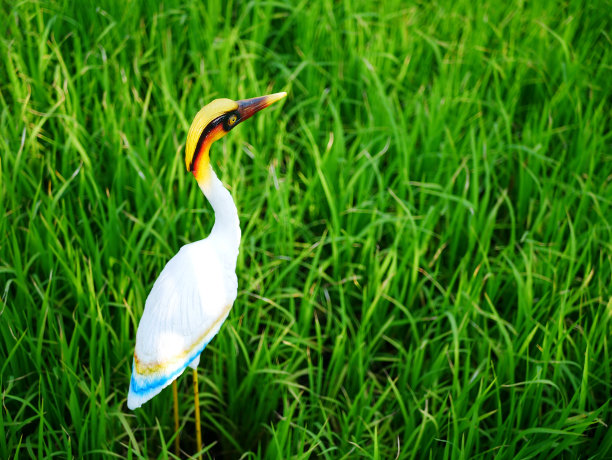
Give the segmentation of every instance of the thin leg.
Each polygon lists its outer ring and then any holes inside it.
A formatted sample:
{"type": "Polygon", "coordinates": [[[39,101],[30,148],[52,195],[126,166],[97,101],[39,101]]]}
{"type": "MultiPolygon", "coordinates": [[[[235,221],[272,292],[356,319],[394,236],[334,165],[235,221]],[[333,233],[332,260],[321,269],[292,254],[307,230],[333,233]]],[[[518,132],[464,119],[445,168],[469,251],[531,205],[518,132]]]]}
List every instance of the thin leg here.
{"type": "Polygon", "coordinates": [[[175,431],[176,435],[175,440],[175,453],[178,457],[180,454],[179,426],[178,403],[178,396],[177,383],[175,379],[172,383],[173,394],[174,406],[174,413],[175,431]]]}
{"type": "Polygon", "coordinates": [[[200,418],[199,401],[198,380],[198,376],[197,369],[194,369],[193,372],[194,389],[195,401],[195,413],[196,431],[197,449],[199,453],[202,449],[202,444],[201,433],[200,418]]]}

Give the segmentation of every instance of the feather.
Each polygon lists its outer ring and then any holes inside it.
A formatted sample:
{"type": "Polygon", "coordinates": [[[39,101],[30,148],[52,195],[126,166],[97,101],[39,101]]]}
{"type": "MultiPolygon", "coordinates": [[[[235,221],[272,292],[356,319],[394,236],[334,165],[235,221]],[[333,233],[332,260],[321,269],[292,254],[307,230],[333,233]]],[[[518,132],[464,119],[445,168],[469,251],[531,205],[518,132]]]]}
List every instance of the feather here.
{"type": "Polygon", "coordinates": [[[186,245],[169,261],[156,281],[146,301],[144,312],[138,328],[128,400],[128,408],[137,408],[159,393],[183,372],[188,365],[195,369],[199,363],[199,355],[217,333],[228,315],[237,293],[237,280],[232,266],[225,268],[225,256],[211,238],[186,245]]]}

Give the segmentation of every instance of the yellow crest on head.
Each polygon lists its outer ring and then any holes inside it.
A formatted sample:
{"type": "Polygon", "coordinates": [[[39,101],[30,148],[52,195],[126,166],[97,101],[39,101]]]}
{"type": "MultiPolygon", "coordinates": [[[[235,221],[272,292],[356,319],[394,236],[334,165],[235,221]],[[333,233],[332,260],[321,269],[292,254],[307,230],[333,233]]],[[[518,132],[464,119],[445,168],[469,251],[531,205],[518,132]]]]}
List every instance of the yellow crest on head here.
{"type": "Polygon", "coordinates": [[[238,109],[238,103],[229,99],[224,98],[214,100],[202,108],[196,115],[189,130],[185,150],[185,165],[188,170],[195,154],[195,150],[201,135],[210,122],[222,115],[231,111],[238,109]]]}

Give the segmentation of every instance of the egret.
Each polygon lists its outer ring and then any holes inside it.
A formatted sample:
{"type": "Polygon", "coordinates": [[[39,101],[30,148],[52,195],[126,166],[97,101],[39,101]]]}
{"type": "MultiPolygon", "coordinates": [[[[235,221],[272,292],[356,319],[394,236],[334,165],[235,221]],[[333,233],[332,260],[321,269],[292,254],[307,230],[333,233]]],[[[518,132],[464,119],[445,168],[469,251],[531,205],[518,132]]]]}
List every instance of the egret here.
{"type": "MultiPolygon", "coordinates": [[[[155,282],[146,300],[144,311],[138,327],[127,404],[129,409],[136,409],[173,383],[175,427],[178,431],[178,401],[175,381],[188,366],[193,369],[197,450],[202,449],[201,440],[197,370],[202,351],[216,334],[227,317],[237,296],[237,279],[235,271],[241,235],[237,210],[231,195],[216,175],[211,165],[209,153],[213,142],[220,139],[244,120],[286,96],[285,91],[269,95],[245,100],[216,99],[201,109],[195,117],[189,130],[185,148],[185,163],[187,170],[193,174],[201,190],[211,204],[216,217],[210,235],[205,239],[184,245],[166,265],[155,282]]],[[[174,444],[178,453],[178,432],[174,444]]]]}

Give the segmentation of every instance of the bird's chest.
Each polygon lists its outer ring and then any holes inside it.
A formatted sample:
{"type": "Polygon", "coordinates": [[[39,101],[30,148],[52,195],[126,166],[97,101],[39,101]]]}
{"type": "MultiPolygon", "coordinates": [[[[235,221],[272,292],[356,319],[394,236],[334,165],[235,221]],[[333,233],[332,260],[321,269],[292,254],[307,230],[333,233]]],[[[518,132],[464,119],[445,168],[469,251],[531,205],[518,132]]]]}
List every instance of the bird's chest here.
{"type": "Polygon", "coordinates": [[[225,306],[230,306],[236,298],[237,294],[237,277],[235,271],[237,254],[232,251],[225,251],[215,245],[214,241],[208,241],[193,250],[189,252],[191,263],[199,289],[200,295],[204,298],[215,298],[215,303],[219,303],[225,306]]]}

